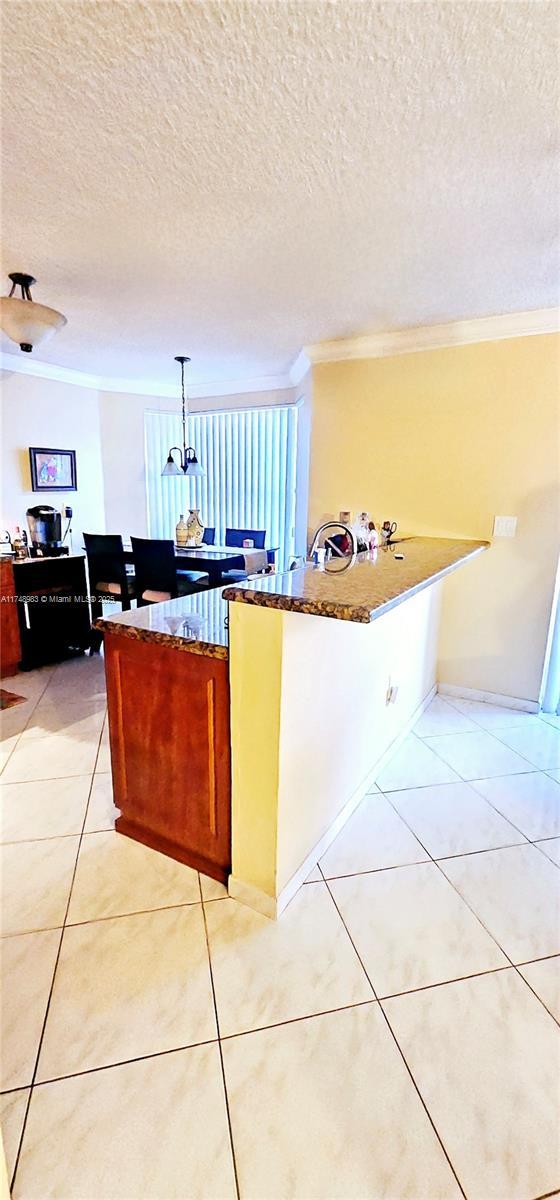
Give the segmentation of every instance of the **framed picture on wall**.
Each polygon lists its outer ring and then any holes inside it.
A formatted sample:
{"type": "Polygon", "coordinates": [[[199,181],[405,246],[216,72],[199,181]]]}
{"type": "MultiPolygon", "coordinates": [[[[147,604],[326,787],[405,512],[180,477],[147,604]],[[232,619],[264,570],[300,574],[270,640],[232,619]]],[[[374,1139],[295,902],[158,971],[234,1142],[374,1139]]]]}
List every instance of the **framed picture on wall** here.
{"type": "Polygon", "coordinates": [[[30,447],[29,451],[32,486],[32,490],[36,492],[69,491],[77,491],[76,454],[75,450],[70,450],[30,447]]]}

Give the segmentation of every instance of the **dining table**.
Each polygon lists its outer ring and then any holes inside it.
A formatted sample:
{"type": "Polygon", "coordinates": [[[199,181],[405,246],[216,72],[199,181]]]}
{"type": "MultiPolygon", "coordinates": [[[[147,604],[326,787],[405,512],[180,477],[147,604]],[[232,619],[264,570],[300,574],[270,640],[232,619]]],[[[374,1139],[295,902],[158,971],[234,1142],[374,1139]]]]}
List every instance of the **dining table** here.
{"type": "MultiPolygon", "coordinates": [[[[196,571],[208,574],[210,588],[218,587],[223,583],[228,583],[223,578],[224,573],[232,570],[245,571],[250,575],[266,569],[269,560],[268,556],[270,552],[266,549],[244,548],[211,545],[189,546],[184,547],[175,544],[175,558],[177,570],[196,571]]],[[[124,541],[123,545],[126,563],[133,563],[133,558],[131,544],[124,541]]]]}

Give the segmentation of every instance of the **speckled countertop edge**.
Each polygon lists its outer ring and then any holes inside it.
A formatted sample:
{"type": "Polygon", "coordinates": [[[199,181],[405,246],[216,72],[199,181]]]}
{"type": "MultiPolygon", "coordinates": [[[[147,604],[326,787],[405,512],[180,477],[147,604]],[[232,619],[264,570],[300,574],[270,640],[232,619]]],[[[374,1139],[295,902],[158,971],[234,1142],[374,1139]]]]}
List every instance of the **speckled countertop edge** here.
{"type": "Polygon", "coordinates": [[[137,641],[162,644],[178,650],[196,655],[210,657],[217,659],[228,660],[229,656],[229,651],[227,646],[187,639],[183,636],[130,626],[114,621],[109,618],[100,618],[94,624],[94,628],[102,632],[137,641]]]}
{"type": "MultiPolygon", "coordinates": [[[[226,588],[222,593],[223,598],[230,602],[238,602],[285,611],[313,615],[365,624],[369,624],[387,612],[454,571],[464,563],[488,549],[491,542],[472,540],[472,550],[468,550],[459,558],[410,586],[397,595],[389,598],[372,607],[358,602],[350,602],[344,603],[331,600],[312,599],[299,596],[285,595],[264,590],[259,590],[257,580],[252,588],[244,588],[242,584],[226,588]]],[[[296,573],[315,569],[308,565],[299,569],[296,573]]],[[[365,561],[365,554],[361,559],[365,561]]]]}

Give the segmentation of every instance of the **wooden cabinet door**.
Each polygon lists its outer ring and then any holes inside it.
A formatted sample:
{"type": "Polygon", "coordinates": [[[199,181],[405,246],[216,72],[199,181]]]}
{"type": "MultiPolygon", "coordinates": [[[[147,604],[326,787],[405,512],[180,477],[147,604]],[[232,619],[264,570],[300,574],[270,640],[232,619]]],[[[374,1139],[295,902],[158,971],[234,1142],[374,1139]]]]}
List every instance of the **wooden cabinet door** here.
{"type": "Polygon", "coordinates": [[[196,654],[160,644],[106,634],[105,643],[110,739],[115,804],[122,810],[116,828],[225,882],[231,865],[230,802],[229,682],[227,661],[196,654]]]}
{"type": "Polygon", "coordinates": [[[13,565],[11,559],[0,560],[0,678],[16,674],[21,655],[21,651],[17,605],[15,599],[15,591],[13,565]]]}

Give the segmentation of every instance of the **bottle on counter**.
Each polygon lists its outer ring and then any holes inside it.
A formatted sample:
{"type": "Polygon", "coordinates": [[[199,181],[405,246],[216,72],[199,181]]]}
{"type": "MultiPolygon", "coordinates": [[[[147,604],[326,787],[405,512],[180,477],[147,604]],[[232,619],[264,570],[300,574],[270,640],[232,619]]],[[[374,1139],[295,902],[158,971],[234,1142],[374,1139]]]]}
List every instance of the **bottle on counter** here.
{"type": "Polygon", "coordinates": [[[19,526],[16,526],[15,532],[12,541],[14,555],[17,560],[21,560],[27,558],[27,544],[23,537],[19,526]]]}
{"type": "Polygon", "coordinates": [[[175,535],[176,546],[186,547],[189,536],[189,532],[187,524],[184,520],[184,514],[181,513],[179,521],[176,526],[175,535]]]}
{"type": "Polygon", "coordinates": [[[369,551],[376,550],[379,544],[379,535],[377,530],[373,521],[370,521],[368,525],[368,535],[369,551]]]}
{"type": "Polygon", "coordinates": [[[357,540],[358,550],[362,552],[369,549],[369,514],[363,510],[357,517],[353,527],[357,540]]]}

